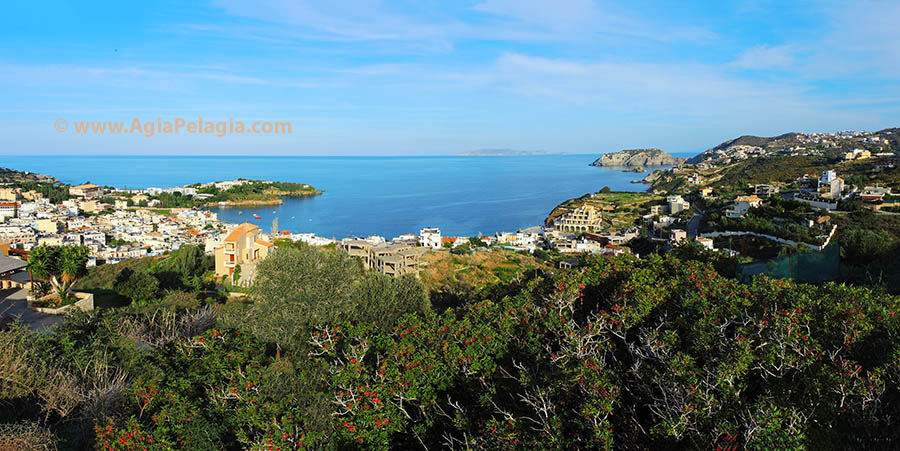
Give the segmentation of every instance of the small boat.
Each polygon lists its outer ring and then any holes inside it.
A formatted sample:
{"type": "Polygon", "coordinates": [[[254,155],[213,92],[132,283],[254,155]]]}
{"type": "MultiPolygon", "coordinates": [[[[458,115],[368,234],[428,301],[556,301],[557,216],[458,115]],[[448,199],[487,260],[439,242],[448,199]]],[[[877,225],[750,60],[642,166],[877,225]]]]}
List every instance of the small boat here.
{"type": "Polygon", "coordinates": [[[291,218],[292,220],[296,218],[294,216],[293,215],[291,218]]]}
{"type": "Polygon", "coordinates": [[[241,211],[239,211],[238,214],[241,215],[244,213],[241,211]]]}
{"type": "Polygon", "coordinates": [[[255,214],[254,219],[261,219],[261,216],[257,215],[256,216],[255,214]]]}

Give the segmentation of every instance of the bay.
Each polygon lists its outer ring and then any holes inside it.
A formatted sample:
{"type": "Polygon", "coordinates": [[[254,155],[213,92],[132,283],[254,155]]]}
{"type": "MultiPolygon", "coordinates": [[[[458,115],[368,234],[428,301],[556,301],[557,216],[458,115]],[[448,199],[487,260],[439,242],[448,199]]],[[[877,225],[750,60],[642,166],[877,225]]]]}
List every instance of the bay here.
{"type": "Polygon", "coordinates": [[[216,209],[221,220],[234,223],[249,221],[268,231],[274,217],[278,218],[280,229],[329,237],[381,235],[390,238],[407,233],[416,233],[423,227],[440,227],[444,236],[471,236],[518,229],[541,224],[551,210],[564,200],[601,190],[604,186],[621,191],[643,191],[646,185],[629,183],[645,175],[589,166],[597,155],[554,155],[478,157],[446,156],[363,157],[201,156],[0,156],[0,166],[52,175],[66,183],[77,184],[87,182],[123,188],[168,187],[194,183],[244,178],[306,183],[324,191],[323,195],[301,199],[285,199],[281,206],[233,209],[216,209]]]}

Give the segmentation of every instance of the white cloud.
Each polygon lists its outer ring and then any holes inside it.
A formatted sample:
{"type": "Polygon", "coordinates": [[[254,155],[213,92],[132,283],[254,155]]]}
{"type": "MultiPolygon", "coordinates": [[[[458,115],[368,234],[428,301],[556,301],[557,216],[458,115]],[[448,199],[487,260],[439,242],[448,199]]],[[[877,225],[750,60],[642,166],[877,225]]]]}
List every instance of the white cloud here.
{"type": "Polygon", "coordinates": [[[772,47],[762,45],[755,46],[743,52],[731,65],[743,69],[761,70],[774,69],[790,69],[795,63],[794,48],[788,45],[772,47]]]}
{"type": "MultiPolygon", "coordinates": [[[[596,0],[561,0],[554,2],[539,0],[484,0],[468,9],[484,16],[474,20],[466,20],[456,4],[449,8],[440,4],[414,2],[402,8],[402,2],[390,3],[373,0],[347,0],[339,2],[317,2],[306,0],[262,0],[252,3],[235,0],[216,0],[215,4],[232,16],[267,22],[269,26],[261,27],[245,24],[230,26],[227,31],[264,40],[382,41],[402,42],[409,46],[445,52],[452,48],[454,41],[469,39],[480,39],[525,42],[561,41],[587,43],[612,37],[649,40],[655,42],[689,41],[694,42],[707,42],[718,36],[703,27],[666,24],[623,10],[615,3],[596,0]]],[[[195,24],[189,26],[196,32],[221,32],[220,27],[195,24]]]]}

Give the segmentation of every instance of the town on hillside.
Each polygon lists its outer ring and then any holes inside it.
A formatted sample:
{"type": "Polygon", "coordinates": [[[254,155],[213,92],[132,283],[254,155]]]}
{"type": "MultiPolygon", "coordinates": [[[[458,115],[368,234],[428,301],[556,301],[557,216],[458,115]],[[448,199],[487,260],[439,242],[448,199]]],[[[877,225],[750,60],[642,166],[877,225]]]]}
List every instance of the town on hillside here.
{"type": "MultiPolygon", "coordinates": [[[[795,266],[820,254],[829,255],[828,247],[842,237],[848,247],[855,229],[867,227],[857,217],[865,212],[890,220],[900,213],[900,169],[897,165],[897,129],[877,132],[842,132],[827,134],[789,134],[774,138],[743,137],[724,143],[685,161],[654,148],[654,158],[678,163],[672,167],[655,170],[639,182],[649,185],[645,192],[614,192],[607,188],[559,203],[541,224],[519,230],[475,236],[444,236],[439,227],[429,227],[400,236],[330,237],[280,230],[276,219],[270,227],[256,223],[230,224],[217,219],[216,207],[278,203],[282,197],[322,193],[310,185],[245,179],[163,188],[129,189],[100,186],[95,184],[65,185],[51,177],[3,169],[0,191],[0,236],[8,269],[2,275],[4,286],[28,287],[33,278],[21,264],[9,263],[9,259],[25,260],[30,251],[43,246],[84,246],[88,253],[86,266],[103,266],[146,257],[163,257],[185,246],[197,246],[216,263],[207,278],[226,289],[244,290],[253,284],[257,265],[280,246],[308,245],[335,249],[356,258],[364,269],[391,276],[420,275],[428,266],[442,267],[444,261],[491,250],[532,255],[549,267],[567,268],[579,265],[587,256],[632,254],[638,258],[695,248],[726,266],[718,269],[745,279],[757,273],[805,280],[801,270],[771,270],[778,258],[798,256],[788,263],[795,266]]],[[[831,280],[839,277],[838,257],[822,257],[814,276],[831,280]]],[[[617,160],[614,153],[603,161],[633,161],[635,150],[617,160]]],[[[459,276],[473,268],[466,266],[451,271],[459,276]]],[[[635,165],[645,165],[648,159],[641,157],[635,165]]]]}

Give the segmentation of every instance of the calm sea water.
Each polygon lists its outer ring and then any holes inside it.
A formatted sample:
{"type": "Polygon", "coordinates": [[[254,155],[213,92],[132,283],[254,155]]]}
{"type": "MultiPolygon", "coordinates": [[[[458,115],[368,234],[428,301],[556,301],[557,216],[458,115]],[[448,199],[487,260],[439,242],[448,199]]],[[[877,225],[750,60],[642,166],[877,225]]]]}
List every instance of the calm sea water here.
{"type": "Polygon", "coordinates": [[[473,235],[507,231],[540,224],[554,207],[564,200],[597,191],[607,185],[613,190],[642,191],[645,185],[628,183],[644,175],[588,166],[596,155],[566,155],[487,157],[258,157],[81,156],[0,156],[0,166],[52,175],[66,183],[77,184],[87,182],[126,188],[167,187],[192,183],[247,178],[307,183],[325,191],[324,195],[302,199],[285,199],[283,206],[218,210],[220,219],[227,222],[253,222],[268,230],[274,218],[278,217],[280,229],[298,232],[311,232],[328,237],[382,235],[389,238],[430,226],[440,227],[444,235],[473,235]]]}

